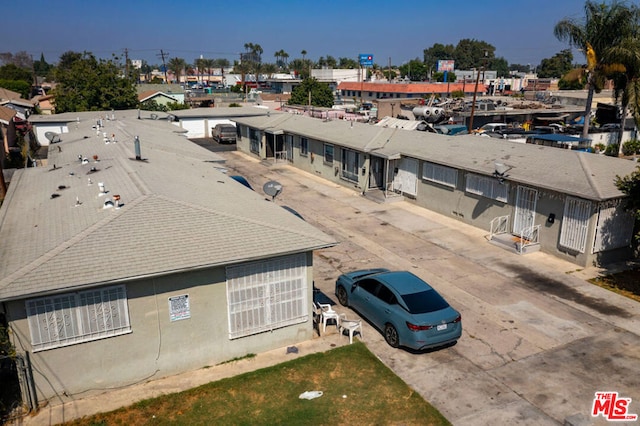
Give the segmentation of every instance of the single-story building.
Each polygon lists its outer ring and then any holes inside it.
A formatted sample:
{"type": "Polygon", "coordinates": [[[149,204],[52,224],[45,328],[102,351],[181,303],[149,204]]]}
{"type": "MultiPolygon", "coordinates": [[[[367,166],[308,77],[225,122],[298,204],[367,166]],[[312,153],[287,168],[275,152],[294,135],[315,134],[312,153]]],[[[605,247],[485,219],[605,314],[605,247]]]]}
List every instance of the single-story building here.
{"type": "Polygon", "coordinates": [[[429,98],[433,95],[437,97],[448,97],[452,92],[461,91],[467,96],[473,96],[474,92],[478,95],[483,95],[487,89],[483,83],[479,83],[477,86],[473,83],[462,82],[450,83],[392,83],[370,82],[359,82],[343,81],[338,84],[337,89],[341,99],[353,99],[365,102],[371,102],[377,99],[388,98],[429,98]]]}
{"type": "Polygon", "coordinates": [[[637,162],[589,153],[529,144],[519,144],[500,139],[467,135],[448,136],[425,132],[388,128],[338,120],[320,120],[292,114],[274,114],[270,116],[240,118],[236,120],[239,135],[237,148],[262,160],[284,161],[300,169],[353,189],[367,196],[384,199],[401,195],[410,202],[485,230],[492,235],[502,233],[511,238],[513,249],[519,251],[523,243],[583,266],[619,260],[631,255],[630,245],[633,232],[633,217],[624,211],[625,195],[615,185],[616,175],[625,176],[637,169],[637,162]]]}
{"type": "MultiPolygon", "coordinates": [[[[64,402],[82,395],[220,363],[231,359],[294,344],[312,338],[313,251],[335,245],[334,239],[223,173],[224,164],[219,156],[185,140],[168,120],[139,119],[136,110],[115,112],[96,129],[101,112],[67,115],[66,133],[60,142],[50,145],[47,166],[16,170],[0,213],[0,318],[7,322],[18,357],[31,362],[32,379],[22,381],[33,404],[49,400],[64,402]]],[[[35,126],[47,121],[34,119],[35,126]]]]}

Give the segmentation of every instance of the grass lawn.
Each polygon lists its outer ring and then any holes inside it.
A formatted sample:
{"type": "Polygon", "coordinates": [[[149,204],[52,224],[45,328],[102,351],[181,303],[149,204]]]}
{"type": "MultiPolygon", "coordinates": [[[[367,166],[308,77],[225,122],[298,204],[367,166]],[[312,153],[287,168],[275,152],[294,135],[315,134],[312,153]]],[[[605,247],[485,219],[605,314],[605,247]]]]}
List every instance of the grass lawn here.
{"type": "Polygon", "coordinates": [[[221,425],[444,425],[450,424],[440,413],[409,387],[370,352],[361,341],[321,353],[313,354],[267,368],[211,383],[179,393],[142,401],[131,406],[66,423],[70,425],[221,425]],[[299,399],[299,395],[306,391],[323,391],[323,396],[311,400],[299,399]]]}

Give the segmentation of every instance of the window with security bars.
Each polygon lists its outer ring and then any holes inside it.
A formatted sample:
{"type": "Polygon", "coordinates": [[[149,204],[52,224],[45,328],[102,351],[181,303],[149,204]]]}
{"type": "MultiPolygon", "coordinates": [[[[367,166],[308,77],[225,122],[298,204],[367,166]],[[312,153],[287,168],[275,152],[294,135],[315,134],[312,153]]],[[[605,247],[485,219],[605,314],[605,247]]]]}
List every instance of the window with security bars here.
{"type": "Polygon", "coordinates": [[[457,184],[457,180],[458,172],[456,169],[431,163],[426,161],[423,165],[423,173],[422,178],[428,181],[434,182],[440,184],[453,188],[455,188],[457,184]]]}
{"type": "Polygon", "coordinates": [[[358,175],[360,159],[358,152],[346,149],[342,149],[342,178],[343,178],[349,181],[357,183],[358,181],[358,175]]]}
{"type": "Polygon", "coordinates": [[[307,156],[308,154],[308,146],[309,146],[307,138],[302,137],[300,140],[300,155],[307,156]]]}
{"type": "Polygon", "coordinates": [[[468,174],[466,178],[466,190],[467,192],[506,203],[508,195],[508,184],[504,183],[501,183],[496,179],[473,174],[468,174]]]}
{"type": "Polygon", "coordinates": [[[253,153],[259,154],[260,150],[260,132],[254,129],[249,129],[249,131],[250,151],[253,153]]]}
{"type": "Polygon", "coordinates": [[[105,288],[65,294],[27,300],[26,305],[32,345],[34,351],[49,349],[125,334],[131,331],[129,319],[125,286],[116,286],[105,288]]]}
{"type": "Polygon", "coordinates": [[[332,165],[334,161],[334,146],[330,144],[324,144],[324,163],[327,164],[332,165]]]}
{"type": "Polygon", "coordinates": [[[228,306],[229,338],[233,339],[251,335],[307,321],[309,304],[305,253],[281,258],[227,267],[227,294],[228,306]]]}
{"type": "Polygon", "coordinates": [[[568,196],[565,202],[559,245],[563,247],[582,253],[585,253],[589,221],[591,215],[592,203],[588,201],[568,196]]]}

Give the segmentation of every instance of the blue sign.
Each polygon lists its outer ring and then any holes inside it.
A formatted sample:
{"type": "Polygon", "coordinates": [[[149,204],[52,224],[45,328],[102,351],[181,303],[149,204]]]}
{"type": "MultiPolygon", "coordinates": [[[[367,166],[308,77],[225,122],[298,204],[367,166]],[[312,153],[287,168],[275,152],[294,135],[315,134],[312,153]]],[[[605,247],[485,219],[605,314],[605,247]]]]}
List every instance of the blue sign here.
{"type": "Polygon", "coordinates": [[[371,54],[360,54],[359,57],[359,62],[361,66],[373,66],[373,55],[371,54]]]}

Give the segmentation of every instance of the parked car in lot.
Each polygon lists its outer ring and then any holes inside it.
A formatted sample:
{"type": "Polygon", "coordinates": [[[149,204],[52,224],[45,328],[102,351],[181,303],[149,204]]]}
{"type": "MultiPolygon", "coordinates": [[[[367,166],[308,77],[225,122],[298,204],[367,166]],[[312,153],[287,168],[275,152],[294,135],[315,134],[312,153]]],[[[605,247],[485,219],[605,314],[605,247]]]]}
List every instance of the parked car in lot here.
{"type": "Polygon", "coordinates": [[[343,274],[336,280],[335,293],[341,305],[352,307],[382,332],[387,343],[394,348],[402,346],[417,350],[432,348],[454,343],[460,338],[462,330],[461,315],[430,285],[412,273],[405,271],[391,271],[387,269],[378,269],[360,270],[343,274]]]}
{"type": "Polygon", "coordinates": [[[218,124],[212,128],[212,138],[219,143],[236,143],[236,127],[231,124],[218,124]]]}

